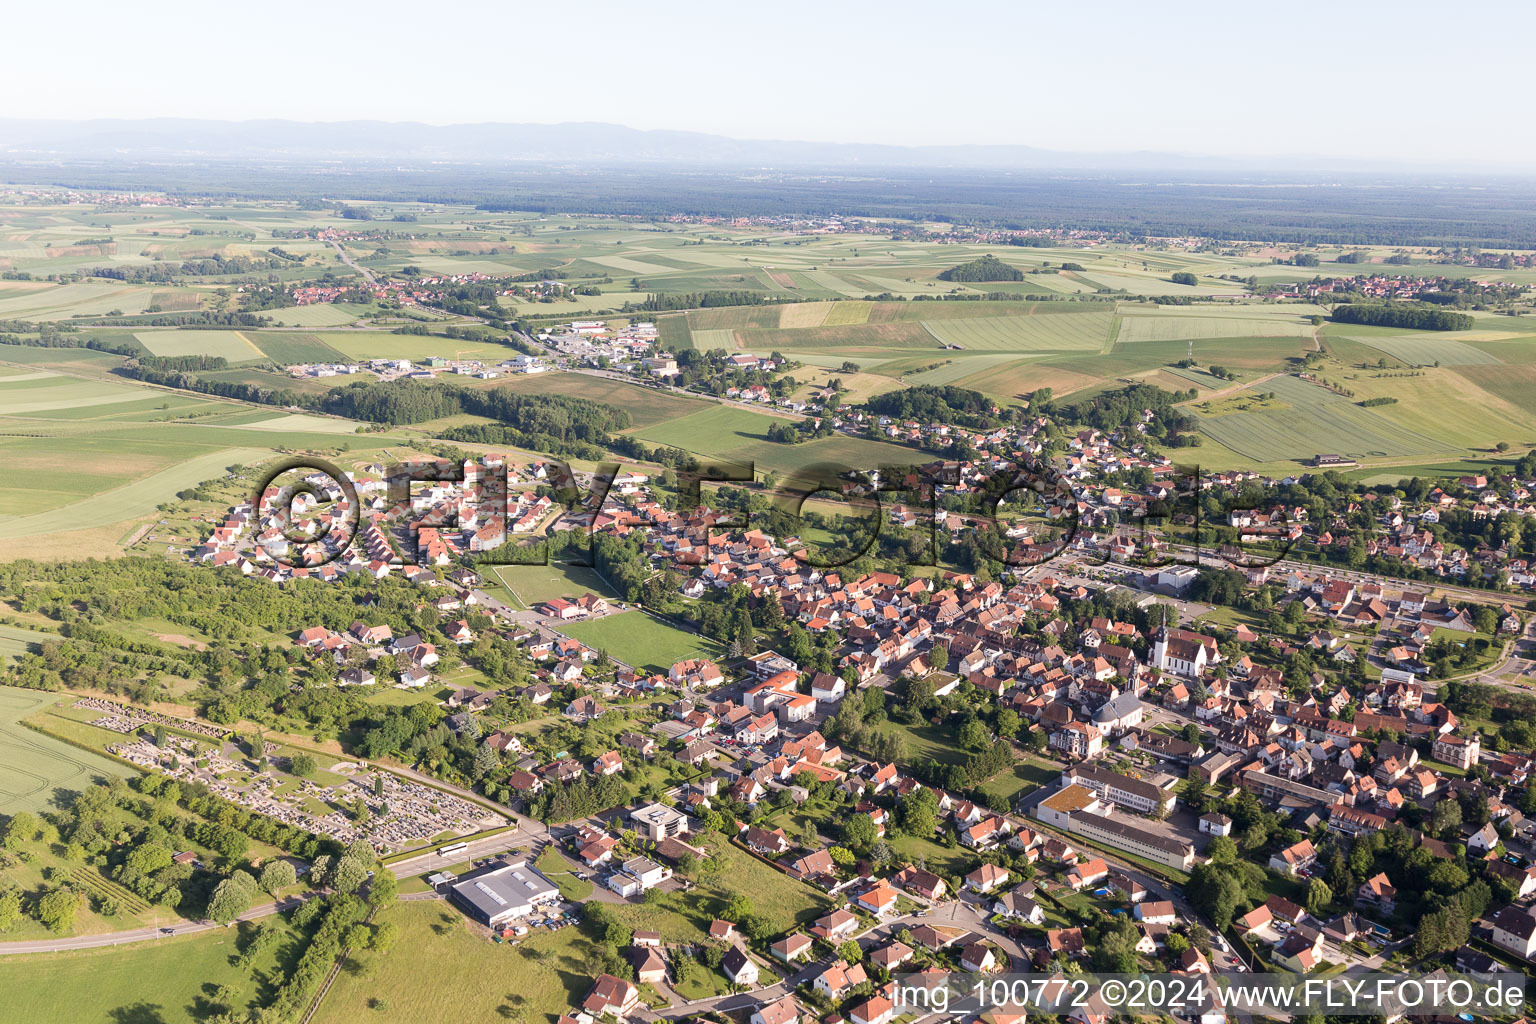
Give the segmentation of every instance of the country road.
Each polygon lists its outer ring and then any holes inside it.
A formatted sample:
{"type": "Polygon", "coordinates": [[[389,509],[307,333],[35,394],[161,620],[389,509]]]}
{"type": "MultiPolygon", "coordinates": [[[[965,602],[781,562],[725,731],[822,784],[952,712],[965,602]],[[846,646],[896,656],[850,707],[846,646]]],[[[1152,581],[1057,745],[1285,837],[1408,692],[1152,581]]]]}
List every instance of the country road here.
{"type": "Polygon", "coordinates": [[[362,275],[370,287],[376,286],[378,282],[372,272],[355,262],[346,251],[344,247],[337,242],[328,240],[328,244],[332,245],[336,250],[339,258],[344,264],[362,275]]]}
{"type": "MultiPolygon", "coordinates": [[[[94,935],[16,942],[0,943],[0,955],[12,955],[89,949],[122,945],[173,936],[183,936],[225,927],[210,920],[157,927],[149,927],[94,935]]],[[[255,907],[235,919],[235,923],[260,919],[293,907],[320,894],[312,892],[255,907]]]]}

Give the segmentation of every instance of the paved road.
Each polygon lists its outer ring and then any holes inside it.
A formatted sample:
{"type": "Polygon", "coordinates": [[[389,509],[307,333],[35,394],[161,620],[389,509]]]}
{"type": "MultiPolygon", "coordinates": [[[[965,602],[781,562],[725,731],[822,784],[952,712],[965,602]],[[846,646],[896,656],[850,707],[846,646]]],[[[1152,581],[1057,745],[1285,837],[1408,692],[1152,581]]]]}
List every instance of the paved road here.
{"type": "Polygon", "coordinates": [[[336,250],[340,259],[343,263],[363,276],[370,287],[377,285],[377,279],[372,272],[356,263],[349,255],[343,246],[336,242],[328,240],[328,244],[332,245],[336,250]]]}
{"type": "MultiPolygon", "coordinates": [[[[162,928],[149,927],[95,935],[20,942],[0,943],[0,955],[53,952],[107,947],[158,939],[163,937],[188,935],[225,927],[210,921],[166,925],[162,928]]],[[[251,909],[237,918],[237,922],[257,920],[296,906],[318,894],[307,893],[273,903],[267,903],[251,909]]]]}

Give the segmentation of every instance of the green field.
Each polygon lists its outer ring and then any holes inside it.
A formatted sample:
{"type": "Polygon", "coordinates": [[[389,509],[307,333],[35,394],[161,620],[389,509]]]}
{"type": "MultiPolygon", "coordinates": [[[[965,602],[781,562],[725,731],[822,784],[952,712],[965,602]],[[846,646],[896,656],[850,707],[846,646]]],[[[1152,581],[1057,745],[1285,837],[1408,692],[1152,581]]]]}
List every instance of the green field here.
{"type": "Polygon", "coordinates": [[[1113,316],[1110,312],[1089,312],[1066,316],[1013,316],[992,318],[925,320],[922,325],[941,342],[968,350],[1003,352],[1064,351],[1098,351],[1107,340],[1113,316]]]}
{"type": "Polygon", "coordinates": [[[705,454],[718,454],[747,445],[766,440],[769,427],[779,422],[790,422],[741,408],[715,404],[681,417],[663,420],[631,431],[635,436],[652,443],[676,447],[705,454]]]}
{"type": "Polygon", "coordinates": [[[304,306],[268,310],[264,315],[271,316],[276,323],[286,326],[317,327],[339,326],[351,323],[373,311],[372,307],[358,304],[323,303],[304,306]]]}
{"type": "Polygon", "coordinates": [[[267,986],[280,961],[287,962],[297,954],[291,933],[246,971],[232,965],[239,932],[222,928],[195,935],[139,943],[124,947],[0,958],[0,988],[10,1009],[0,1016],[29,1024],[175,1024],[207,1021],[211,1016],[209,994],[222,985],[231,989],[238,1010],[256,1009],[258,997],[271,994],[267,986]]]}
{"type": "Polygon", "coordinates": [[[1343,454],[1360,459],[1433,454],[1455,448],[1455,444],[1393,420],[1376,409],[1361,408],[1350,399],[1291,376],[1279,376],[1261,386],[1263,391],[1273,391],[1286,408],[1260,412],[1235,412],[1213,417],[1201,417],[1200,429],[1219,443],[1258,464],[1307,459],[1319,453],[1343,454]]]}
{"type": "Polygon", "coordinates": [[[19,722],[62,699],[71,699],[64,695],[0,686],[0,814],[13,814],[22,810],[35,811],[51,807],[56,792],[79,791],[97,777],[108,775],[131,776],[134,770],[104,756],[98,756],[22,726],[19,722]]]}
{"type": "Polygon", "coordinates": [[[1431,365],[1454,366],[1491,364],[1499,361],[1494,355],[1457,339],[1452,333],[1425,333],[1393,336],[1345,336],[1411,365],[1431,365]]]}
{"type": "Polygon", "coordinates": [[[694,399],[673,393],[583,373],[550,371],[538,374],[514,374],[491,382],[488,387],[511,390],[521,393],[562,394],[617,406],[629,413],[634,428],[643,428],[673,420],[710,408],[712,404],[702,399],[694,399]]]}
{"type": "Polygon", "coordinates": [[[673,626],[638,609],[610,615],[591,621],[559,626],[562,631],[590,647],[606,650],[616,659],[650,672],[665,671],[674,663],[686,659],[704,657],[715,658],[721,655],[719,645],[708,639],[673,626]]]}
{"type": "Polygon", "coordinates": [[[426,1022],[514,1020],[544,1023],[576,1006],[591,986],[592,975],[584,967],[597,945],[573,927],[558,931],[536,930],[519,945],[497,944],[471,932],[461,914],[441,902],[399,903],[380,914],[374,921],[395,923],[400,930],[399,939],[387,955],[361,954],[360,959],[377,967],[368,971],[343,970],[313,1020],[313,1024],[352,1024],[373,1020],[384,1024],[422,1024],[426,1022]]]}
{"type": "Polygon", "coordinates": [[[136,332],[134,337],[154,355],[167,357],[204,355],[222,357],[233,363],[266,359],[268,354],[258,347],[254,333],[224,330],[158,330],[136,332]]]}
{"type": "MultiPolygon", "coordinates": [[[[208,479],[223,475],[226,466],[237,463],[253,463],[271,454],[259,449],[235,448],[193,456],[161,470],[71,503],[59,505],[48,511],[29,514],[0,516],[0,538],[19,538],[52,533],[64,528],[75,530],[119,523],[148,513],[180,491],[208,479]]],[[[6,461],[7,446],[0,442],[0,465],[6,461]]]]}
{"type": "Polygon", "coordinates": [[[553,562],[549,565],[512,565],[496,566],[491,570],[513,599],[512,603],[527,609],[538,603],[562,597],[573,598],[589,592],[608,598],[616,596],[599,574],[591,568],[553,562]]]}
{"type": "Polygon", "coordinates": [[[322,341],[317,335],[310,333],[289,333],[270,331],[261,331],[248,334],[272,360],[283,365],[319,362],[342,362],[347,358],[341,352],[322,341]]]}
{"type": "Polygon", "coordinates": [[[1313,329],[1308,320],[1277,310],[1275,315],[1268,317],[1242,317],[1151,315],[1123,316],[1117,343],[1133,343],[1213,338],[1258,337],[1309,337],[1313,329]]]}

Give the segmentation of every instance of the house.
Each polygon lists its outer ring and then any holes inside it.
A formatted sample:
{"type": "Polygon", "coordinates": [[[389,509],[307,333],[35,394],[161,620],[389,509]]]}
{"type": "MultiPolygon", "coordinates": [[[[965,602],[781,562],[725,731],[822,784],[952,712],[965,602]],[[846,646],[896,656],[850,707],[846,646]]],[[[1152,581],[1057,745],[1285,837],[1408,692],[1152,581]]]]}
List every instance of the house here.
{"type": "Polygon", "coordinates": [[[1097,884],[1107,879],[1109,872],[1106,864],[1101,858],[1094,858],[1072,867],[1068,872],[1066,878],[1067,884],[1075,890],[1080,890],[1088,886],[1097,884]]]}
{"type": "Polygon", "coordinates": [[[655,948],[632,945],[625,953],[626,958],[635,971],[635,980],[643,984],[653,984],[664,981],[666,977],[666,961],[655,948]]]}
{"type": "Polygon", "coordinates": [[[747,847],[754,852],[765,855],[780,855],[790,850],[790,844],[781,827],[770,831],[750,825],[743,833],[743,840],[747,847]]]}
{"type": "Polygon", "coordinates": [[[746,987],[756,986],[760,972],[757,964],[747,956],[740,947],[732,946],[726,953],[721,966],[726,975],[732,983],[746,987]]]}
{"type": "Polygon", "coordinates": [[[906,944],[896,940],[892,941],[870,952],[869,959],[878,966],[890,971],[904,963],[914,955],[914,950],[906,944]]]}
{"type": "Polygon", "coordinates": [[[875,995],[848,1011],[848,1019],[854,1024],[888,1024],[895,1016],[895,1004],[883,995],[875,995]]]}
{"type": "Polygon", "coordinates": [[[599,776],[607,776],[615,774],[623,770],[623,763],[621,755],[615,750],[611,750],[594,759],[591,768],[593,774],[599,776]]]}
{"type": "Polygon", "coordinates": [[[1271,856],[1269,862],[1270,869],[1293,877],[1298,874],[1311,868],[1317,861],[1317,853],[1309,839],[1301,841],[1271,856]]]}
{"type": "Polygon", "coordinates": [[[592,987],[582,1004],[583,1010],[596,1016],[610,1016],[621,1019],[629,1015],[639,1003],[640,997],[639,991],[634,984],[609,974],[602,974],[596,978],[592,987]]]}
{"type": "Polygon", "coordinates": [[[881,882],[857,895],[854,900],[854,904],[861,909],[877,915],[885,915],[895,910],[899,896],[897,892],[884,883],[881,882]]]}
{"type": "Polygon", "coordinates": [[[792,995],[786,995],[775,1001],[758,1007],[749,1018],[749,1024],[801,1024],[802,1011],[792,995]]]}
{"type": "Polygon", "coordinates": [[[947,882],[941,877],[929,871],[911,865],[894,875],[892,881],[895,885],[925,899],[932,900],[942,899],[947,891],[947,882]]]}
{"type": "Polygon", "coordinates": [[[665,838],[686,834],[689,830],[687,815],[671,807],[660,804],[653,804],[630,812],[630,819],[637,831],[653,841],[659,841],[665,838]]]}
{"type": "Polygon", "coordinates": [[[708,932],[711,940],[718,941],[729,941],[737,934],[734,922],[721,919],[716,919],[711,922],[708,932]]]}
{"type": "Polygon", "coordinates": [[[806,882],[820,878],[830,878],[835,876],[836,868],[827,849],[818,849],[788,864],[787,871],[791,876],[806,882]]]}
{"type": "Polygon", "coordinates": [[[840,943],[854,934],[859,924],[858,918],[847,910],[839,909],[816,920],[809,930],[814,937],[825,939],[834,944],[840,943]]]}
{"type": "Polygon", "coordinates": [[[1016,888],[994,901],[992,908],[994,914],[1009,919],[1022,921],[1037,925],[1042,924],[1045,919],[1043,908],[1029,895],[1016,888]]]}
{"type": "Polygon", "coordinates": [[[1230,836],[1233,825],[1232,819],[1227,815],[1216,812],[1210,812],[1200,816],[1198,826],[1200,832],[1218,836],[1230,836]]]}
{"type": "Polygon", "coordinates": [[[1489,822],[1469,837],[1466,844],[1468,854],[1487,855],[1497,848],[1502,840],[1493,824],[1489,822]]]}
{"type": "Polygon", "coordinates": [[[796,932],[770,945],[770,952],[774,957],[787,964],[791,964],[808,957],[813,949],[814,941],[810,936],[804,933],[796,932]]]}
{"type": "Polygon", "coordinates": [[[1000,969],[1000,964],[996,955],[990,946],[982,943],[974,943],[964,948],[961,955],[961,964],[962,968],[973,973],[991,973],[1000,969]]]}
{"type": "Polygon", "coordinates": [[[964,880],[965,886],[968,890],[980,893],[989,893],[1005,885],[1011,877],[1008,869],[996,865],[984,863],[966,876],[964,880]]]}
{"type": "Polygon", "coordinates": [[[867,973],[861,964],[849,965],[847,961],[839,959],[814,978],[812,986],[815,991],[832,1000],[841,999],[854,987],[868,980],[867,973]]]}
{"type": "Polygon", "coordinates": [[[1390,915],[1394,912],[1396,890],[1385,873],[1379,873],[1360,885],[1357,890],[1356,900],[1358,904],[1375,906],[1384,915],[1390,915]]]}
{"type": "Polygon", "coordinates": [[[1502,909],[1492,920],[1492,943],[1524,959],[1530,959],[1536,952],[1536,919],[1528,908],[1511,905],[1502,909]]]}
{"type": "Polygon", "coordinates": [[[1133,912],[1136,921],[1146,924],[1161,924],[1170,926],[1176,923],[1178,918],[1172,901],[1146,901],[1135,906],[1133,912]]]}

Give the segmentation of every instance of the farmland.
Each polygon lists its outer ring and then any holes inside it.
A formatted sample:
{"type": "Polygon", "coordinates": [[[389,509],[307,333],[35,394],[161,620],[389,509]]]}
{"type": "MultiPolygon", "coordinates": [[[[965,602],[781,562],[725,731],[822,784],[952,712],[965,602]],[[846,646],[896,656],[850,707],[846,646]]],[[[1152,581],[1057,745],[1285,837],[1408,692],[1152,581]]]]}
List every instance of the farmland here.
{"type": "Polygon", "coordinates": [[[136,333],[135,338],[154,355],[165,357],[202,355],[226,358],[230,363],[267,359],[267,355],[245,332],[211,330],[179,331],[145,331],[136,333]]]}
{"type": "Polygon", "coordinates": [[[923,321],[923,326],[942,343],[968,350],[1012,352],[1051,351],[1098,351],[1108,338],[1112,315],[1104,311],[1069,316],[1013,317],[935,320],[923,321]]]}
{"type": "MultiPolygon", "coordinates": [[[[782,353],[798,363],[792,397],[805,402],[834,378],[842,381],[844,405],[912,385],[959,385],[1012,404],[1045,387],[1060,400],[1138,381],[1184,387],[1169,368],[1182,358],[1226,366],[1244,378],[1287,371],[1321,343],[1316,372],[1363,397],[1399,397],[1398,404],[1367,410],[1319,390],[1300,406],[1288,396],[1264,408],[1228,402],[1201,422],[1211,442],[1201,456],[1236,465],[1260,456],[1288,464],[1334,446],[1357,452],[1369,462],[1470,457],[1502,441],[1519,447],[1536,439],[1527,416],[1536,339],[1520,319],[1479,313],[1477,329],[1445,336],[1310,321],[1327,309],[1302,301],[1264,302],[1241,282],[1293,280],[1296,272],[1255,251],[1199,252],[1110,244],[1023,248],[684,224],[617,224],[602,218],[495,213],[454,205],[397,204],[419,226],[411,236],[348,244],[350,256],[381,274],[416,266],[424,273],[525,273],[558,268],[572,286],[547,303],[504,296],[510,315],[544,324],[584,315],[656,321],[665,348],[782,353]],[[758,301],[698,309],[619,312],[625,302],[708,290],[732,290],[758,301]],[[1025,275],[1021,282],[948,282],[938,274],[990,252],[1025,275]],[[1436,366],[1453,375],[1368,377],[1372,371],[1436,366]],[[1159,305],[1148,296],[1213,296],[1216,301],[1159,305]],[[1179,270],[1198,275],[1194,286],[1171,283],[1179,270]]],[[[142,322],[155,314],[237,309],[233,275],[188,276],[150,286],[68,274],[91,266],[242,257],[264,261],[276,244],[291,258],[274,276],[293,284],[339,268],[332,247],[293,229],[348,229],[335,212],[272,202],[231,201],[194,209],[96,210],[66,205],[13,207],[0,253],[5,268],[40,278],[0,281],[0,316],[62,322],[100,342],[157,355],[220,355],[233,365],[210,379],[316,395],[365,377],[292,378],[280,368],[294,363],[461,357],[500,362],[516,350],[492,341],[392,333],[401,324],[454,324],[453,315],[422,307],[324,304],[261,310],[273,326],[232,328],[142,322]]],[[[10,472],[0,499],[0,554],[31,548],[77,556],[113,554],[138,523],[183,490],[278,450],[330,452],[353,443],[354,423],[143,386],[114,374],[124,357],[89,349],[9,346],[0,355],[0,467],[10,472]]],[[[595,372],[562,372],[458,383],[605,401],[629,411],[631,435],[647,443],[756,464],[763,474],[825,460],[861,466],[910,460],[911,450],[844,434],[793,446],[766,441],[777,416],[635,385],[595,372]]],[[[447,418],[380,437],[380,448],[477,419],[447,418]]]]}
{"type": "Polygon", "coordinates": [[[1263,385],[1263,390],[1276,392],[1280,404],[1268,411],[1235,412],[1201,418],[1201,429],[1221,444],[1257,464],[1304,460],[1322,451],[1360,458],[1427,455],[1453,449],[1453,443],[1397,422],[1375,409],[1366,409],[1326,389],[1293,377],[1278,377],[1263,385]]]}
{"type": "Polygon", "coordinates": [[[53,738],[33,731],[20,724],[22,720],[52,705],[64,695],[0,686],[0,814],[12,814],[22,810],[36,811],[52,806],[56,793],[82,789],[95,778],[106,775],[130,776],[133,770],[108,758],[94,755],[53,738]]]}

